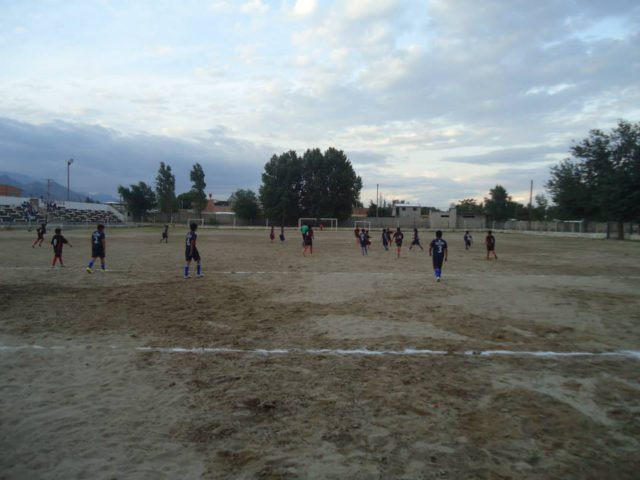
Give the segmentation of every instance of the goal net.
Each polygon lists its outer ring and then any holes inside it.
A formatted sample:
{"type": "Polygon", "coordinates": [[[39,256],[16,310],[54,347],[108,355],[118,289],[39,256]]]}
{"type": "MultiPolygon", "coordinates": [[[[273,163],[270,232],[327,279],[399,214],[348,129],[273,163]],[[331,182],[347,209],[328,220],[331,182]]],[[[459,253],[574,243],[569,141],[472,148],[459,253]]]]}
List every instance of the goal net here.
{"type": "Polygon", "coordinates": [[[320,225],[324,227],[324,229],[331,229],[329,230],[337,231],[338,227],[338,219],[336,218],[320,218],[320,225]]]}
{"type": "Polygon", "coordinates": [[[355,221],[354,224],[354,228],[358,228],[362,229],[363,228],[366,230],[370,230],[371,228],[371,222],[369,221],[355,221]]]}

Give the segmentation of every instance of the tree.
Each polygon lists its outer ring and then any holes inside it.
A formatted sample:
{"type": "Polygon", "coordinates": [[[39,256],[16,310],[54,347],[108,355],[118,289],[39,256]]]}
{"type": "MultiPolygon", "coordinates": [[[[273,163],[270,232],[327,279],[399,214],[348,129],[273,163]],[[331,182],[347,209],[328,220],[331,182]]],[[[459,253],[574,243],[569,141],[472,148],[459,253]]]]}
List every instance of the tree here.
{"type": "Polygon", "coordinates": [[[325,217],[337,218],[342,221],[351,216],[353,208],[358,205],[362,184],[361,178],[357,176],[350,162],[344,152],[330,147],[323,153],[318,149],[308,149],[303,156],[303,187],[301,193],[301,204],[304,216],[320,218],[325,217]]]}
{"type": "Polygon", "coordinates": [[[482,203],[478,203],[475,199],[471,198],[467,198],[460,201],[455,206],[458,214],[480,214],[484,212],[484,208],[482,203]]]}
{"type": "Polygon", "coordinates": [[[640,219],[640,123],[632,124],[621,119],[616,127],[608,134],[598,130],[591,130],[588,137],[571,147],[572,159],[566,159],[551,168],[551,177],[546,186],[562,213],[576,215],[583,214],[578,218],[614,221],[618,223],[618,238],[624,238],[623,222],[640,219]]]}
{"type": "Polygon", "coordinates": [[[248,190],[239,189],[233,193],[229,199],[233,210],[239,218],[251,221],[255,219],[259,214],[258,198],[255,192],[248,190]]]}
{"type": "Polygon", "coordinates": [[[177,208],[186,209],[192,209],[193,205],[192,206],[193,198],[193,191],[189,191],[179,194],[176,199],[177,208]]]}
{"type": "Polygon", "coordinates": [[[190,179],[193,183],[191,190],[192,194],[192,205],[198,217],[200,216],[202,211],[206,208],[207,202],[207,198],[205,192],[206,184],[204,180],[205,176],[202,166],[197,162],[193,167],[190,173],[190,179]]]}
{"type": "Polygon", "coordinates": [[[273,155],[269,162],[265,165],[262,177],[262,183],[259,189],[259,196],[266,216],[272,219],[280,219],[281,225],[296,222],[300,215],[301,208],[300,201],[302,186],[302,161],[294,150],[277,155],[273,155]]]}
{"type": "Polygon", "coordinates": [[[147,211],[154,207],[156,203],[155,195],[152,189],[144,182],[140,181],[137,185],[132,185],[128,188],[121,186],[118,187],[118,192],[121,196],[128,209],[132,214],[134,220],[142,220],[147,211]]]}
{"type": "Polygon", "coordinates": [[[503,221],[513,216],[513,207],[511,199],[504,187],[500,185],[496,185],[489,193],[491,198],[484,198],[485,209],[486,213],[494,220],[499,221],[503,221]]]}
{"type": "Polygon", "coordinates": [[[156,193],[159,210],[169,216],[176,210],[175,181],[175,177],[172,173],[171,167],[160,161],[160,165],[158,173],[156,177],[156,193]]]}
{"type": "Polygon", "coordinates": [[[532,220],[537,221],[543,221],[547,219],[548,215],[548,208],[549,206],[547,198],[542,194],[538,194],[534,197],[536,206],[532,208],[532,220]]]}
{"type": "Polygon", "coordinates": [[[278,155],[274,155],[265,166],[260,189],[260,198],[266,215],[271,218],[279,218],[283,222],[294,222],[301,216],[321,218],[328,217],[344,220],[350,216],[353,208],[360,205],[359,197],[363,182],[356,174],[344,152],[330,147],[323,153],[318,149],[308,149],[301,159],[294,150],[278,155]]]}

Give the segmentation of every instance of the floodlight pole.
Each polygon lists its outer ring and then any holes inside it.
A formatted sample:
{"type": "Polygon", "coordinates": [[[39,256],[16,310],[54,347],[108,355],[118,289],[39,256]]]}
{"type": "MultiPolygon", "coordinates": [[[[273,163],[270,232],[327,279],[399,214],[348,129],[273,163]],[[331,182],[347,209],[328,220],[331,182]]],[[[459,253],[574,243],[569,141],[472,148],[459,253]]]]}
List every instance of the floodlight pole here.
{"type": "Polygon", "coordinates": [[[379,206],[379,184],[377,184],[376,187],[376,218],[378,218],[379,206]]]}
{"type": "Polygon", "coordinates": [[[70,199],[70,165],[73,163],[74,159],[72,158],[68,160],[67,161],[67,201],[71,200],[70,199]]]}

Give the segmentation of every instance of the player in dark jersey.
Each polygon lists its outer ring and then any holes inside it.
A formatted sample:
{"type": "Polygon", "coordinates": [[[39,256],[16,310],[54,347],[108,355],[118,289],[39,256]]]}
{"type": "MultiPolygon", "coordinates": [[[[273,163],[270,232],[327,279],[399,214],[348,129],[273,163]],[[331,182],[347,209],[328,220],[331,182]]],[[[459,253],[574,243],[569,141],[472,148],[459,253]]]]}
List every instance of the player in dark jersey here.
{"type": "Polygon", "coordinates": [[[420,249],[424,251],[424,248],[421,246],[419,238],[418,229],[416,228],[414,228],[414,230],[412,242],[410,246],[410,251],[414,245],[417,245],[420,249]]]}
{"type": "Polygon", "coordinates": [[[271,228],[269,236],[271,243],[273,243],[275,238],[275,233],[274,226],[271,226],[271,228]]]}
{"type": "Polygon", "coordinates": [[[382,230],[382,243],[385,251],[388,251],[389,249],[389,238],[386,227],[385,229],[384,227],[382,230]]]}
{"type": "Polygon", "coordinates": [[[201,269],[201,258],[198,251],[196,243],[197,241],[197,236],[196,232],[198,225],[195,223],[190,223],[190,231],[186,234],[185,257],[186,263],[184,269],[184,278],[186,279],[190,278],[189,268],[192,261],[196,261],[197,277],[202,277],[203,275],[201,269]]]}
{"type": "Polygon", "coordinates": [[[92,251],[91,258],[88,265],[87,269],[86,269],[88,273],[92,273],[92,269],[95,262],[96,258],[100,258],[101,266],[101,271],[106,271],[105,261],[106,251],[106,237],[104,232],[104,228],[105,228],[103,224],[97,224],[97,230],[92,233],[91,239],[92,251]]]}
{"type": "Polygon", "coordinates": [[[169,225],[164,225],[164,229],[162,233],[162,237],[160,241],[161,244],[164,240],[165,243],[168,243],[168,233],[169,225]]]}
{"type": "Polygon", "coordinates": [[[281,226],[281,231],[279,237],[280,241],[283,242],[285,241],[284,226],[281,226]]]}
{"type": "Polygon", "coordinates": [[[306,256],[306,252],[309,251],[310,254],[313,254],[313,245],[314,233],[312,228],[310,226],[303,235],[303,256],[306,256]]]}
{"type": "Polygon", "coordinates": [[[436,233],[436,238],[431,241],[429,249],[429,255],[432,257],[435,277],[437,282],[440,282],[441,279],[442,267],[444,261],[445,263],[448,259],[448,252],[447,243],[442,237],[442,231],[438,230],[436,233]]]}
{"type": "Polygon", "coordinates": [[[33,249],[37,243],[40,247],[41,247],[44,240],[44,236],[46,233],[46,224],[42,223],[40,227],[36,230],[37,236],[36,240],[32,243],[32,247],[33,249]]]}
{"type": "Polygon", "coordinates": [[[466,250],[470,249],[473,239],[469,231],[466,231],[464,235],[464,240],[465,248],[466,250]]]}
{"type": "Polygon", "coordinates": [[[370,242],[367,233],[363,228],[360,232],[359,237],[359,242],[362,254],[364,256],[368,255],[368,245],[370,242]]]}
{"type": "Polygon", "coordinates": [[[63,245],[68,243],[69,247],[73,247],[72,246],[61,233],[61,229],[56,227],[55,231],[55,235],[52,237],[51,244],[53,247],[54,252],[54,256],[52,264],[52,268],[55,267],[57,261],[59,260],[60,266],[63,267],[64,266],[62,257],[62,253],[63,245]]]}
{"type": "Polygon", "coordinates": [[[487,251],[487,255],[486,257],[488,261],[490,258],[490,254],[493,254],[494,258],[497,260],[498,258],[495,251],[495,242],[496,244],[495,238],[492,234],[492,231],[488,231],[487,235],[485,239],[485,243],[487,251]]]}
{"type": "Polygon", "coordinates": [[[399,258],[403,241],[404,235],[401,231],[400,227],[397,227],[396,233],[395,231],[393,235],[393,241],[394,239],[397,249],[397,258],[399,258]]]}

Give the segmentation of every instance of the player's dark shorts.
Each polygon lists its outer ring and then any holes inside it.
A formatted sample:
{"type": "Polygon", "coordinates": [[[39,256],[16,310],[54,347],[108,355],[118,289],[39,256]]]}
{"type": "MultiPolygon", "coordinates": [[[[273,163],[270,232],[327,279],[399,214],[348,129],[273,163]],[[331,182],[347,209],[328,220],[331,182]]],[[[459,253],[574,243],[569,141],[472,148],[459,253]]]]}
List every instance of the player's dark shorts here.
{"type": "Polygon", "coordinates": [[[433,255],[432,257],[433,263],[433,267],[436,268],[442,268],[442,267],[444,260],[444,255],[433,255]]]}
{"type": "Polygon", "coordinates": [[[303,245],[308,246],[312,246],[313,242],[312,238],[310,237],[305,237],[303,240],[303,245]]]}
{"type": "Polygon", "coordinates": [[[495,250],[495,246],[493,245],[487,245],[487,251],[493,251],[495,250]]]}
{"type": "Polygon", "coordinates": [[[37,239],[40,240],[44,239],[44,234],[40,232],[38,233],[37,234],[37,239]]]}
{"type": "Polygon", "coordinates": [[[402,245],[402,240],[396,240],[395,243],[397,247],[401,247],[402,245]]]}
{"type": "Polygon", "coordinates": [[[413,247],[413,245],[417,245],[420,246],[420,241],[418,240],[413,240],[411,244],[413,247]]]}
{"type": "Polygon", "coordinates": [[[189,248],[187,248],[185,252],[185,257],[186,261],[188,261],[192,260],[198,262],[200,261],[200,256],[198,251],[197,248],[194,248],[192,254],[189,248]]]}
{"type": "Polygon", "coordinates": [[[92,255],[90,255],[94,258],[99,257],[99,258],[103,258],[105,257],[105,253],[103,248],[101,247],[93,247],[92,250],[92,255]]]}

